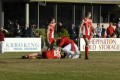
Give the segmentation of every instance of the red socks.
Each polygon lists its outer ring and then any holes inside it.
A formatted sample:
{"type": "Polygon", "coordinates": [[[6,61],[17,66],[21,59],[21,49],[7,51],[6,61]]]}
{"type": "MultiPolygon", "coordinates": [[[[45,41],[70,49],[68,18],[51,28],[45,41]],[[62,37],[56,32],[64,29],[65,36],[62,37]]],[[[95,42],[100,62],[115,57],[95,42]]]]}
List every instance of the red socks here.
{"type": "Polygon", "coordinates": [[[85,59],[88,59],[88,46],[86,46],[85,49],[85,59]]]}

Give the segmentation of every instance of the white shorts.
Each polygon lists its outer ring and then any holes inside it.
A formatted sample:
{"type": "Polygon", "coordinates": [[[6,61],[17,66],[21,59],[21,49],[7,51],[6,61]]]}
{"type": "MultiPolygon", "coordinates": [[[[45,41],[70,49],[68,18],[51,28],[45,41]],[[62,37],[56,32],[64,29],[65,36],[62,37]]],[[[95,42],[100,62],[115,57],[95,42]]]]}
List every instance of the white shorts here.
{"type": "Polygon", "coordinates": [[[62,47],[62,51],[66,53],[67,54],[67,58],[73,58],[74,59],[79,58],[80,52],[76,44],[74,44],[76,51],[76,52],[71,51],[71,47],[72,49],[71,44],[69,44],[67,45],[63,48],[62,47]]]}

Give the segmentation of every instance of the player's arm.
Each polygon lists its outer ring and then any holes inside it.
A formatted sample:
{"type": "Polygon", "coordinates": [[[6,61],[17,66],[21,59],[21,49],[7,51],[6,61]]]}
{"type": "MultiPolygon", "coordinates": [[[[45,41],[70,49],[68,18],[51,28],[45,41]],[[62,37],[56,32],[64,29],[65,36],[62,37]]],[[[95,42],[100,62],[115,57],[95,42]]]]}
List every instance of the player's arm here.
{"type": "Polygon", "coordinates": [[[58,45],[58,49],[60,49],[63,45],[65,41],[65,40],[61,38],[60,43],[58,45]]]}
{"type": "Polygon", "coordinates": [[[90,36],[95,35],[96,32],[97,34],[96,28],[94,28],[92,20],[91,21],[91,25],[90,36]]]}
{"type": "Polygon", "coordinates": [[[61,39],[59,44],[58,47],[62,47],[64,43],[64,41],[65,40],[61,39]]]}
{"type": "Polygon", "coordinates": [[[5,32],[8,33],[9,33],[8,30],[5,29],[5,32]]]}
{"type": "Polygon", "coordinates": [[[4,29],[1,30],[5,32],[5,33],[9,33],[8,30],[4,29]]]}
{"type": "Polygon", "coordinates": [[[47,35],[47,40],[49,44],[49,36],[50,30],[50,26],[48,24],[47,35]]]}

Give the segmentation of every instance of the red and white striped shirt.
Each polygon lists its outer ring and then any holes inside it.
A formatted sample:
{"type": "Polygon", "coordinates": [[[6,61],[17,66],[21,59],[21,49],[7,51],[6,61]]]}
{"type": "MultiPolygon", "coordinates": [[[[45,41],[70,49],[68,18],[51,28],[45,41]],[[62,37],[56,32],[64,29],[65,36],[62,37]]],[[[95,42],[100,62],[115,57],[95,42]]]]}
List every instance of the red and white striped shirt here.
{"type": "Polygon", "coordinates": [[[54,38],[54,33],[55,25],[50,24],[50,29],[49,38],[54,38]]]}
{"type": "Polygon", "coordinates": [[[83,35],[88,36],[91,34],[92,30],[92,19],[88,19],[84,18],[83,21],[83,27],[82,25],[83,31],[83,35]]]}

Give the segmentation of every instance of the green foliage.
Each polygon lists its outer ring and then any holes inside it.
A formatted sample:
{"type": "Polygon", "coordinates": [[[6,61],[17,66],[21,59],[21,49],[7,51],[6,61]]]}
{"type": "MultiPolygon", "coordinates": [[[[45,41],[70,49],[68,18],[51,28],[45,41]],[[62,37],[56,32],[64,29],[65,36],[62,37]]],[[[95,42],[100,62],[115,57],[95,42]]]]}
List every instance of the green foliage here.
{"type": "MultiPolygon", "coordinates": [[[[35,37],[39,37],[42,36],[42,42],[45,43],[46,39],[47,32],[46,32],[45,28],[40,28],[42,29],[37,29],[35,32],[35,37]]],[[[55,38],[57,39],[61,37],[62,36],[70,37],[69,36],[68,30],[63,28],[59,33],[55,33],[55,38]]]]}
{"type": "Polygon", "coordinates": [[[46,42],[46,32],[45,28],[40,28],[42,29],[36,29],[35,33],[35,37],[41,37],[42,41],[42,46],[41,44],[42,48],[46,42]]]}
{"type": "Polygon", "coordinates": [[[55,38],[60,38],[62,36],[70,37],[70,36],[67,29],[63,28],[58,34],[57,32],[55,36],[57,37],[55,38]]]}
{"type": "Polygon", "coordinates": [[[44,41],[46,37],[46,32],[45,28],[40,28],[42,29],[36,29],[35,33],[35,37],[40,37],[41,36],[44,41]]]}

